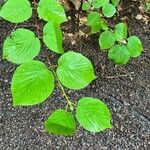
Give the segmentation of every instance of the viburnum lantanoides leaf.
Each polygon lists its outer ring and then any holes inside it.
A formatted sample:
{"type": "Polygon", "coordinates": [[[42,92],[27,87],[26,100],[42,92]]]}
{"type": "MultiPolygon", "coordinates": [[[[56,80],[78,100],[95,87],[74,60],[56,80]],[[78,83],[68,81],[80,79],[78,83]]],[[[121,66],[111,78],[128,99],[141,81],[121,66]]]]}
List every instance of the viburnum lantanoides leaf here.
{"type": "Polygon", "coordinates": [[[48,119],[45,123],[45,127],[49,133],[53,133],[54,134],[67,136],[69,135],[73,135],[75,133],[76,127],[75,120],[71,113],[70,112],[66,112],[66,111],[62,109],[59,109],[57,110],[50,115],[48,119]]]}
{"type": "Polygon", "coordinates": [[[6,59],[12,62],[17,64],[21,64],[29,61],[33,59],[37,56],[40,50],[40,42],[38,38],[37,38],[33,32],[27,29],[20,28],[15,31],[13,31],[9,37],[5,40],[3,47],[3,59],[6,59]]]}
{"type": "Polygon", "coordinates": [[[90,12],[87,17],[87,25],[91,27],[91,33],[95,33],[99,32],[102,27],[101,26],[101,19],[99,13],[95,12],[90,12]]]}
{"type": "Polygon", "coordinates": [[[62,47],[62,40],[63,42],[62,32],[59,25],[55,24],[50,21],[51,22],[49,22],[44,26],[43,31],[43,40],[47,47],[51,50],[59,54],[65,53],[64,52],[64,51],[62,47]]]}
{"type": "Polygon", "coordinates": [[[32,15],[32,9],[29,1],[27,0],[7,0],[5,4],[2,7],[0,11],[0,17],[1,17],[6,20],[13,23],[18,23],[23,22],[29,19],[32,15]]]}
{"type": "Polygon", "coordinates": [[[108,108],[101,100],[92,98],[90,97],[85,97],[81,99],[80,99],[78,103],[76,113],[76,117],[81,126],[87,130],[91,132],[97,133],[96,132],[104,131],[105,129],[112,128],[110,121],[111,120],[111,116],[108,108]]]}
{"type": "Polygon", "coordinates": [[[116,10],[115,6],[110,3],[107,4],[102,7],[102,11],[104,15],[104,16],[109,17],[107,18],[113,17],[116,12],[116,10]]]}
{"type": "Polygon", "coordinates": [[[116,64],[122,65],[126,64],[129,60],[130,56],[130,53],[126,45],[116,45],[112,47],[109,51],[108,55],[110,60],[111,60],[116,64]]]}
{"type": "Polygon", "coordinates": [[[128,41],[127,46],[130,53],[131,58],[132,57],[136,57],[140,56],[142,51],[143,51],[143,47],[142,43],[138,37],[136,36],[132,36],[128,38],[128,41]]]}
{"type": "Polygon", "coordinates": [[[145,8],[146,6],[147,13],[149,13],[150,15],[150,1],[147,1],[145,5],[146,5],[145,8]]]}
{"type": "Polygon", "coordinates": [[[121,41],[125,39],[127,36],[127,27],[125,23],[120,23],[116,25],[115,28],[115,36],[117,41],[121,41]]]}
{"type": "Polygon", "coordinates": [[[86,11],[89,10],[91,6],[89,2],[85,1],[82,5],[82,10],[86,11]]]}
{"type": "Polygon", "coordinates": [[[109,28],[104,19],[101,19],[101,28],[104,30],[108,30],[109,28]]]}
{"type": "Polygon", "coordinates": [[[115,43],[115,37],[113,33],[112,32],[107,30],[108,31],[105,31],[100,34],[99,43],[101,49],[108,49],[112,47],[115,43]]]}
{"type": "Polygon", "coordinates": [[[95,76],[93,67],[90,61],[85,57],[81,54],[70,51],[64,54],[59,58],[58,63],[57,74],[58,78],[62,84],[68,88],[73,89],[81,89],[87,86],[90,82],[96,78],[95,76]]]}
{"type": "Polygon", "coordinates": [[[57,24],[60,24],[67,21],[64,9],[63,8],[60,4],[58,0],[40,0],[38,4],[38,9],[37,9],[39,17],[40,18],[44,19],[44,20],[49,22],[50,21],[51,21],[57,24]]]}
{"type": "Polygon", "coordinates": [[[32,60],[32,61],[25,63],[19,66],[15,72],[12,79],[11,92],[12,90],[13,104],[15,106],[22,106],[33,105],[38,104],[44,101],[49,97],[52,92],[54,88],[54,77],[51,71],[50,71],[46,68],[45,64],[39,61],[32,60]]]}
{"type": "Polygon", "coordinates": [[[100,16],[98,12],[90,12],[87,17],[87,25],[91,26],[100,21],[100,16]]]}

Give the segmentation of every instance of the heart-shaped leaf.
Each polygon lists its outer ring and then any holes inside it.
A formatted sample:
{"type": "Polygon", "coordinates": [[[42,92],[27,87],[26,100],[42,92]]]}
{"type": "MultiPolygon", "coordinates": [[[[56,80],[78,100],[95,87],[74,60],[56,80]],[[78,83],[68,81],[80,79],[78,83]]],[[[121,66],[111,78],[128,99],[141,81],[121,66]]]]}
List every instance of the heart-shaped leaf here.
{"type": "Polygon", "coordinates": [[[38,104],[42,102],[48,98],[52,92],[54,88],[54,77],[51,71],[49,71],[43,63],[39,61],[30,61],[30,62],[20,65],[15,72],[12,79],[11,91],[12,91],[13,102],[14,106],[22,106],[33,105],[38,104]]]}
{"type": "Polygon", "coordinates": [[[117,41],[121,41],[125,39],[127,36],[127,27],[125,23],[120,23],[116,25],[115,28],[115,36],[117,41]]]}
{"type": "Polygon", "coordinates": [[[82,55],[81,54],[70,51],[62,55],[58,61],[57,75],[61,83],[65,86],[71,89],[80,89],[86,87],[91,81],[95,79],[95,77],[93,67],[91,63],[87,58],[82,55]]]}
{"type": "Polygon", "coordinates": [[[110,60],[111,60],[115,63],[120,65],[124,65],[125,64],[129,61],[130,55],[130,53],[126,45],[121,45],[123,46],[119,45],[116,45],[112,47],[109,51],[108,55],[110,60]]]}
{"type": "Polygon", "coordinates": [[[90,12],[87,17],[87,25],[91,27],[91,33],[95,33],[99,32],[102,27],[101,28],[101,23],[102,19],[100,17],[99,13],[95,12],[90,12]]]}
{"type": "Polygon", "coordinates": [[[66,135],[64,136],[73,135],[75,133],[76,127],[75,121],[71,113],[67,112],[64,110],[62,109],[60,109],[56,111],[50,115],[48,119],[45,123],[45,128],[47,129],[49,133],[57,134],[58,135],[66,135]]]}
{"type": "Polygon", "coordinates": [[[104,5],[102,9],[102,11],[104,15],[105,16],[109,18],[113,17],[116,12],[116,10],[115,6],[110,3],[109,3],[105,5],[104,5]]]}
{"type": "Polygon", "coordinates": [[[143,47],[142,43],[138,37],[136,36],[132,36],[128,38],[128,41],[127,46],[129,50],[131,58],[132,57],[136,57],[140,56],[142,51],[143,51],[143,47]]]}
{"type": "Polygon", "coordinates": [[[35,35],[32,31],[25,29],[21,28],[11,33],[11,34],[5,41],[3,47],[3,59],[6,59],[14,63],[19,64],[25,63],[33,59],[37,56],[40,50],[40,43],[39,39],[35,37],[35,35]]]}
{"type": "Polygon", "coordinates": [[[88,97],[83,97],[85,98],[80,99],[78,103],[76,113],[76,117],[81,126],[82,126],[87,130],[93,132],[98,132],[103,131],[108,128],[112,128],[111,123],[110,125],[111,116],[108,107],[100,100],[88,97]]]}
{"type": "Polygon", "coordinates": [[[29,19],[32,15],[32,9],[29,1],[27,0],[7,0],[5,4],[2,7],[0,11],[0,17],[1,17],[6,20],[13,23],[18,23],[23,22],[29,19]]]}
{"type": "Polygon", "coordinates": [[[99,40],[99,44],[101,49],[108,49],[112,47],[115,43],[115,38],[114,34],[110,31],[105,31],[101,33],[99,40]]]}
{"type": "Polygon", "coordinates": [[[38,4],[38,9],[37,9],[39,17],[40,18],[44,19],[44,20],[49,22],[50,21],[51,21],[57,24],[60,24],[66,21],[67,21],[64,9],[63,8],[57,0],[40,0],[38,4]]]}

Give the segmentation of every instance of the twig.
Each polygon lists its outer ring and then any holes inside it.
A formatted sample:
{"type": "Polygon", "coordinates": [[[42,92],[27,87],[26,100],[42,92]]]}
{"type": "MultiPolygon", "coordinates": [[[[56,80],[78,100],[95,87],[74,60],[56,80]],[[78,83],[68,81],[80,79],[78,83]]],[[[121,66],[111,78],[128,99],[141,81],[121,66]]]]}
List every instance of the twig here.
{"type": "Polygon", "coordinates": [[[52,69],[53,74],[54,74],[56,79],[57,79],[58,84],[62,92],[62,93],[66,100],[67,101],[66,110],[67,112],[68,107],[72,108],[72,104],[73,104],[69,99],[68,95],[66,93],[64,88],[58,78],[56,73],[54,69],[52,69]]]}
{"type": "MultiPolygon", "coordinates": [[[[50,66],[49,67],[49,68],[53,73],[55,77],[57,80],[59,86],[63,94],[63,95],[65,98],[67,102],[66,110],[66,112],[69,106],[70,108],[71,109],[73,104],[69,99],[69,98],[66,93],[64,88],[58,78],[55,70],[53,69],[57,66],[55,65],[53,65],[50,60],[49,54],[48,54],[47,50],[44,50],[44,53],[50,66]]],[[[40,27],[37,20],[38,16],[36,12],[35,17],[35,26],[37,30],[37,34],[40,39],[40,30],[39,32],[40,27]]],[[[36,10],[37,8],[37,4],[36,0],[33,1],[34,7],[36,10]]]]}
{"type": "Polygon", "coordinates": [[[16,30],[16,29],[18,25],[19,24],[16,24],[13,29],[12,31],[16,30]]]}
{"type": "Polygon", "coordinates": [[[133,74],[135,73],[133,72],[131,72],[131,73],[119,75],[113,76],[108,76],[104,78],[108,79],[112,79],[122,77],[127,77],[132,75],[133,74]]]}
{"type": "Polygon", "coordinates": [[[81,0],[81,2],[80,6],[78,10],[78,14],[77,17],[78,15],[77,22],[77,30],[79,33],[79,27],[80,29],[79,25],[80,27],[80,12],[82,8],[83,0],[81,0]]]}
{"type": "Polygon", "coordinates": [[[35,21],[35,23],[34,28],[35,26],[37,31],[37,35],[40,39],[40,30],[38,29],[40,29],[37,18],[38,18],[38,15],[36,9],[37,11],[37,4],[36,0],[34,0],[33,3],[35,11],[35,17],[34,15],[35,21]]]}
{"type": "Polygon", "coordinates": [[[72,107],[72,103],[69,99],[69,98],[66,93],[63,86],[62,85],[58,79],[57,82],[58,80],[58,84],[63,94],[67,101],[66,110],[66,112],[69,106],[71,108],[72,107]]]}
{"type": "Polygon", "coordinates": [[[63,86],[62,85],[58,78],[53,66],[55,65],[52,65],[52,64],[49,57],[48,53],[45,49],[45,54],[47,58],[48,63],[49,61],[50,68],[54,75],[57,80],[59,86],[63,94],[63,95],[65,98],[67,102],[66,110],[66,112],[69,106],[72,107],[72,103],[69,99],[69,98],[66,93],[63,86]]]}

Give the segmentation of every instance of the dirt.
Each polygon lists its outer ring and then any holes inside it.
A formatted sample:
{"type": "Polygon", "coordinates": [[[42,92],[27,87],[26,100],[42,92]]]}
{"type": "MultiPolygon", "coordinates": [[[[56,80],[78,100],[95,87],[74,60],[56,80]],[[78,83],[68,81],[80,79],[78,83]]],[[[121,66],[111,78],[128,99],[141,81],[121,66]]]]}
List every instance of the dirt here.
{"type": "MultiPolygon", "coordinates": [[[[3,41],[10,33],[14,28],[15,25],[13,25],[0,19],[0,150],[58,150],[126,150],[148,150],[150,145],[149,139],[150,139],[150,95],[150,26],[139,20],[134,19],[140,12],[138,8],[140,4],[139,2],[131,1],[128,0],[121,3],[122,8],[124,8],[118,15],[114,21],[118,21],[122,18],[126,17],[126,22],[132,35],[137,35],[142,40],[144,47],[144,52],[139,58],[133,59],[125,66],[120,67],[115,65],[107,58],[107,54],[99,50],[97,35],[79,38],[75,36],[70,38],[70,33],[75,34],[77,28],[73,20],[67,23],[64,29],[65,33],[64,47],[66,51],[71,50],[81,53],[90,59],[94,66],[97,79],[86,88],[84,90],[76,91],[67,90],[69,96],[75,103],[80,98],[84,96],[90,96],[101,99],[107,104],[111,111],[112,117],[113,129],[95,134],[90,133],[79,127],[78,128],[75,135],[71,137],[64,137],[48,134],[43,127],[43,123],[51,112],[58,108],[63,108],[66,104],[64,97],[58,87],[56,86],[55,90],[51,97],[47,99],[44,103],[30,107],[12,107],[12,99],[10,89],[12,76],[16,66],[6,61],[3,61],[1,57],[3,41]],[[76,38],[75,43],[72,43],[73,38],[76,38]]],[[[25,27],[34,30],[34,20],[30,20],[26,23],[20,24],[16,27],[25,27]]],[[[55,65],[59,56],[49,52],[53,64],[55,65]]],[[[39,58],[40,60],[45,61],[45,57],[41,51],[39,58]]],[[[73,11],[68,14],[74,14],[73,11]]]]}

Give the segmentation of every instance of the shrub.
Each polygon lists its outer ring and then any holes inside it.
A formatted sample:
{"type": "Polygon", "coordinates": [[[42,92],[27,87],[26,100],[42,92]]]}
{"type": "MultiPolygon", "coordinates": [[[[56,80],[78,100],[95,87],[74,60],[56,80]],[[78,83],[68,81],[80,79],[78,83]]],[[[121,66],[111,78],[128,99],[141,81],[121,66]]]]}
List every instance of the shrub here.
{"type": "MultiPolygon", "coordinates": [[[[57,67],[51,64],[49,52],[45,50],[44,51],[49,63],[47,67],[44,63],[34,58],[39,54],[41,47],[40,37],[38,27],[37,20],[34,22],[37,28],[37,32],[38,38],[31,30],[23,28],[19,28],[14,31],[8,36],[4,42],[3,47],[3,58],[19,66],[14,73],[12,80],[11,87],[13,102],[13,106],[28,106],[38,104],[46,100],[52,93],[54,89],[55,85],[55,79],[62,92],[67,103],[66,107],[63,109],[59,109],[52,113],[44,124],[44,125],[48,132],[60,135],[74,135],[76,128],[76,123],[75,118],[72,112],[75,110],[75,115],[77,120],[83,128],[89,131],[94,132],[99,132],[112,127],[110,122],[111,118],[110,112],[107,106],[101,100],[90,97],[84,97],[79,100],[76,106],[71,99],[67,95],[65,91],[64,87],[75,90],[81,89],[85,87],[93,81],[96,77],[94,73],[93,65],[91,63],[86,57],[79,53],[71,51],[65,53],[62,45],[63,35],[60,27],[61,23],[66,22],[67,20],[63,7],[55,0],[40,0],[38,4],[34,0],[33,4],[38,13],[38,18],[43,19],[46,23],[43,29],[43,33],[42,40],[49,50],[61,55],[58,61],[57,67]]],[[[30,2],[27,0],[7,0],[0,10],[0,17],[12,23],[21,23],[28,20],[32,15],[32,8],[30,2]]],[[[104,12],[109,15],[105,7],[104,12]]]]}

